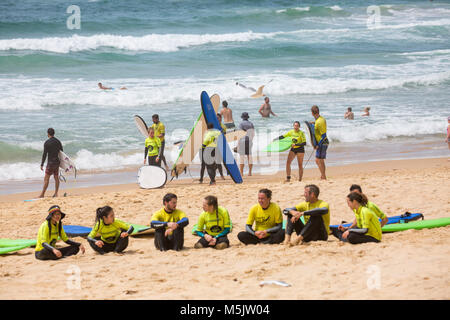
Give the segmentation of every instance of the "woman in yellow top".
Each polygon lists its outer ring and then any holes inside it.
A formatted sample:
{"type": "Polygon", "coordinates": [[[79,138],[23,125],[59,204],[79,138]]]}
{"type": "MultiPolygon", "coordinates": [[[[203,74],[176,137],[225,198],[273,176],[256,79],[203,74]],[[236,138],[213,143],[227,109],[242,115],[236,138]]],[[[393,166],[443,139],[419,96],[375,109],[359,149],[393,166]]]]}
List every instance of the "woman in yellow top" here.
{"type": "Polygon", "coordinates": [[[61,220],[66,216],[57,205],[54,205],[49,208],[47,218],[40,226],[37,237],[37,242],[35,250],[35,258],[41,260],[56,260],[65,257],[77,254],[81,248],[81,250],[84,255],[85,249],[83,245],[73,241],[68,238],[62,226],[61,220]],[[60,248],[58,249],[54,246],[59,238],[69,245],[68,247],[60,248]]]}
{"type": "Polygon", "coordinates": [[[229,247],[229,241],[227,235],[230,231],[230,218],[227,210],[223,207],[219,206],[217,197],[213,196],[206,196],[203,201],[203,212],[198,219],[196,234],[202,238],[193,246],[198,249],[201,248],[212,247],[216,249],[224,249],[229,247]]]}
{"type": "Polygon", "coordinates": [[[148,156],[148,164],[150,165],[157,166],[161,167],[161,157],[160,153],[161,153],[163,149],[161,147],[161,140],[157,137],[155,136],[155,132],[153,127],[149,127],[148,130],[149,137],[145,140],[144,163],[145,166],[147,158],[148,156]]]}
{"type": "Polygon", "coordinates": [[[283,220],[280,207],[275,203],[271,201],[272,191],[268,189],[261,189],[258,193],[258,204],[254,205],[250,210],[246,225],[246,230],[238,234],[238,239],[243,243],[247,245],[252,244],[264,243],[265,244],[278,244],[284,241],[285,234],[282,225],[283,220]],[[255,222],[255,230],[252,228],[255,222]]]}
{"type": "Polygon", "coordinates": [[[306,144],[306,140],[304,132],[300,130],[300,121],[295,121],[293,125],[293,130],[291,130],[285,134],[280,136],[273,140],[282,139],[287,137],[291,137],[292,141],[291,148],[289,152],[286,164],[286,174],[287,176],[286,181],[289,182],[291,178],[291,164],[294,158],[297,157],[298,166],[299,170],[299,181],[303,180],[302,179],[303,173],[303,160],[305,151],[304,147],[306,144]]]}
{"type": "Polygon", "coordinates": [[[96,212],[96,222],[92,230],[87,239],[91,247],[98,253],[103,254],[110,252],[120,253],[128,247],[129,240],[128,236],[133,232],[134,227],[118,219],[115,219],[114,210],[109,206],[105,206],[97,209],[96,212]]]}
{"type": "Polygon", "coordinates": [[[352,244],[357,244],[371,242],[380,242],[382,237],[381,225],[376,214],[366,207],[367,203],[367,198],[362,194],[351,192],[347,197],[347,203],[350,209],[355,212],[357,223],[356,228],[346,228],[342,226],[339,226],[338,230],[333,230],[333,235],[342,241],[351,243],[352,244]]]}

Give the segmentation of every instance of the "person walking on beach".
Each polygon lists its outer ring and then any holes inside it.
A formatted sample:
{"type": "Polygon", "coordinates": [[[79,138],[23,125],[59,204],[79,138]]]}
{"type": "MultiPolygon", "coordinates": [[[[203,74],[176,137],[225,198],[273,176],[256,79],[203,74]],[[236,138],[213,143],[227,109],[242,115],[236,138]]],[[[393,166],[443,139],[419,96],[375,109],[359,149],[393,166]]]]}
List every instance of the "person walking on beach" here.
{"type": "Polygon", "coordinates": [[[287,174],[286,182],[290,182],[291,176],[291,164],[294,158],[298,158],[297,159],[299,170],[299,181],[303,180],[302,179],[303,173],[303,160],[305,151],[304,147],[306,144],[306,140],[304,132],[300,128],[300,121],[295,121],[293,125],[294,129],[289,131],[285,134],[278,137],[273,141],[289,137],[291,137],[292,141],[291,148],[289,152],[286,164],[286,176],[287,174]]]}
{"type": "Polygon", "coordinates": [[[272,191],[268,189],[261,189],[258,193],[258,204],[254,205],[250,210],[246,224],[246,230],[239,233],[237,238],[246,245],[262,243],[265,244],[278,244],[283,242],[285,234],[282,228],[283,219],[280,207],[275,203],[271,201],[272,195],[272,191]],[[253,225],[255,222],[255,229],[253,229],[253,225]]]}
{"type": "Polygon", "coordinates": [[[352,108],[350,107],[348,107],[347,111],[344,116],[344,118],[350,120],[354,120],[354,113],[352,112],[352,108]]]}
{"type": "Polygon", "coordinates": [[[223,207],[218,205],[218,201],[217,197],[211,195],[204,198],[203,203],[203,211],[200,215],[195,232],[200,239],[193,247],[197,249],[209,247],[212,247],[216,249],[224,249],[229,247],[229,241],[227,235],[230,231],[230,219],[228,211],[223,207]]]}
{"type": "Polygon", "coordinates": [[[265,97],[264,101],[265,101],[261,106],[258,112],[260,113],[262,117],[267,118],[269,118],[271,114],[274,116],[278,116],[272,111],[271,106],[271,105],[269,102],[269,97],[265,97]]]}
{"type": "MultiPolygon", "coordinates": [[[[211,123],[207,124],[208,131],[205,133],[202,146],[201,155],[202,167],[205,166],[207,171],[210,178],[210,185],[214,185],[216,184],[215,180],[217,165],[219,161],[217,146],[217,140],[221,133],[221,131],[214,129],[214,125],[211,123]]],[[[204,182],[203,181],[203,176],[201,171],[200,183],[204,182]]]]}
{"type": "Polygon", "coordinates": [[[347,203],[349,207],[356,215],[356,219],[357,223],[356,228],[352,227],[348,228],[341,226],[337,230],[333,229],[333,235],[337,238],[344,242],[348,242],[352,244],[357,244],[371,242],[380,242],[382,237],[382,232],[380,223],[376,214],[366,207],[367,203],[367,197],[356,192],[352,192],[347,195],[347,203]]]}
{"type": "Polygon", "coordinates": [[[150,165],[157,166],[161,167],[161,160],[160,156],[161,148],[161,142],[159,138],[155,136],[155,131],[153,127],[149,127],[151,128],[148,128],[148,132],[149,136],[148,137],[145,141],[144,162],[144,166],[146,164],[147,158],[148,156],[148,164],[150,165]]]}
{"type": "Polygon", "coordinates": [[[245,131],[247,134],[238,141],[237,151],[239,155],[240,167],[240,172],[242,177],[244,175],[245,157],[247,157],[248,167],[249,165],[249,171],[248,175],[252,177],[252,169],[253,165],[252,154],[253,140],[255,133],[254,126],[252,122],[248,120],[249,116],[247,112],[243,112],[241,115],[242,122],[239,125],[239,129],[245,131]]]}
{"type": "Polygon", "coordinates": [[[177,196],[172,193],[167,193],[163,198],[163,203],[164,207],[152,214],[150,226],[155,229],[154,243],[156,248],[161,251],[173,250],[177,251],[182,250],[184,242],[184,229],[190,222],[183,211],[177,209],[177,196]]]}
{"type": "Polygon", "coordinates": [[[153,125],[152,123],[152,128],[153,128],[155,132],[155,136],[159,138],[161,142],[160,152],[159,155],[159,159],[164,163],[166,170],[170,170],[167,164],[166,159],[164,155],[165,143],[165,127],[163,123],[159,121],[159,115],[155,113],[152,117],[153,125]]]}
{"type": "Polygon", "coordinates": [[[126,249],[129,243],[129,235],[133,232],[134,228],[133,226],[115,218],[114,210],[109,206],[105,206],[96,209],[96,219],[95,224],[87,238],[88,242],[93,250],[103,255],[103,254],[111,252],[120,253],[126,249]]]}
{"type": "Polygon", "coordinates": [[[310,122],[315,125],[314,130],[315,137],[317,142],[317,146],[315,147],[316,153],[316,163],[320,171],[322,180],[326,180],[326,176],[325,172],[326,170],[325,161],[326,157],[326,153],[329,143],[327,136],[327,126],[325,118],[320,115],[318,106],[314,105],[311,109],[312,114],[315,119],[315,122],[310,122]]]}
{"type": "Polygon", "coordinates": [[[221,116],[223,117],[224,123],[227,129],[235,129],[235,124],[233,120],[232,114],[232,110],[228,107],[228,104],[226,100],[225,99],[222,103],[223,108],[220,111],[221,116]]]}
{"type": "Polygon", "coordinates": [[[364,113],[360,116],[370,116],[369,110],[370,112],[370,107],[365,107],[364,109],[364,113]]]}
{"type": "Polygon", "coordinates": [[[58,259],[77,254],[80,249],[83,254],[86,252],[84,246],[80,243],[70,240],[62,227],[62,219],[67,215],[63,213],[58,205],[54,205],[49,208],[47,218],[41,225],[38,232],[35,253],[36,259],[43,260],[58,260],[58,259]],[[70,246],[62,248],[56,248],[56,243],[58,239],[62,240],[70,246]]]}
{"type": "Polygon", "coordinates": [[[301,242],[320,241],[325,241],[328,239],[330,218],[330,211],[328,203],[319,199],[320,189],[315,185],[305,185],[304,192],[305,202],[302,202],[295,207],[284,209],[283,213],[287,215],[286,233],[285,244],[288,245],[292,245],[291,240],[292,231],[296,230],[297,237],[293,244],[296,245],[301,242]],[[302,222],[300,218],[303,214],[305,223],[302,222]]]}
{"type": "Polygon", "coordinates": [[[55,191],[53,197],[57,197],[59,189],[60,184],[59,177],[59,169],[60,161],[58,156],[60,151],[63,151],[63,147],[61,142],[54,136],[56,131],[52,128],[48,128],[47,133],[48,139],[44,144],[44,148],[40,167],[43,172],[43,167],[48,155],[47,164],[45,171],[44,183],[42,191],[38,198],[43,198],[48,187],[50,178],[53,174],[55,182],[55,191]]]}

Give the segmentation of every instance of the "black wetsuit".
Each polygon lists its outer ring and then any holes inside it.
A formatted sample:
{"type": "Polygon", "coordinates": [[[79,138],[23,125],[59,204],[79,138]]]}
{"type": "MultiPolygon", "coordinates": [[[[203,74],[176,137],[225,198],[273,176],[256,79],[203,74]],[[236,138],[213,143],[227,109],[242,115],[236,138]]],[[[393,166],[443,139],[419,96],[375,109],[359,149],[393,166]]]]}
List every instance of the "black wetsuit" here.
{"type": "Polygon", "coordinates": [[[42,157],[41,166],[43,166],[48,154],[48,158],[47,165],[55,166],[59,166],[60,161],[58,156],[59,152],[59,151],[63,151],[63,148],[61,143],[57,138],[53,137],[50,137],[44,144],[44,149],[42,157]]]}

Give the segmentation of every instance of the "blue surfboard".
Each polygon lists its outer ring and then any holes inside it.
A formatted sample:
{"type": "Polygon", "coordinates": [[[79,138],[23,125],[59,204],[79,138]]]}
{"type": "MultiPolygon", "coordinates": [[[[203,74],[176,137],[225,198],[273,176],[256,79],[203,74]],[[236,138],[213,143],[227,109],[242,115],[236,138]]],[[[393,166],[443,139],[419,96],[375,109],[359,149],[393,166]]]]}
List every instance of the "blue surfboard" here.
{"type": "MultiPolygon", "coordinates": [[[[227,170],[235,183],[243,183],[239,168],[236,163],[235,159],[231,150],[229,147],[224,134],[222,133],[218,138],[218,149],[222,158],[224,164],[227,170]]],[[[201,103],[203,114],[207,123],[212,123],[215,129],[222,131],[222,129],[217,119],[216,113],[213,107],[209,97],[207,93],[204,90],[201,94],[201,103]]]]}
{"type": "MultiPolygon", "coordinates": [[[[389,217],[388,218],[388,222],[385,224],[405,223],[407,223],[411,221],[417,220],[421,218],[424,219],[424,218],[423,214],[419,213],[410,213],[408,212],[402,215],[389,217]]],[[[347,224],[343,224],[343,227],[350,227],[352,223],[345,223],[347,224]]],[[[330,225],[330,228],[338,228],[339,225],[330,225]]],[[[381,218],[380,220],[379,218],[380,222],[381,224],[381,218]]]]}
{"type": "Polygon", "coordinates": [[[81,226],[75,225],[63,225],[63,228],[68,237],[76,237],[80,236],[81,237],[85,237],[91,232],[92,228],[88,227],[81,226]]]}
{"type": "Polygon", "coordinates": [[[317,146],[317,142],[315,136],[315,128],[314,124],[310,123],[306,121],[304,121],[308,130],[310,136],[310,140],[313,148],[317,146]]]}

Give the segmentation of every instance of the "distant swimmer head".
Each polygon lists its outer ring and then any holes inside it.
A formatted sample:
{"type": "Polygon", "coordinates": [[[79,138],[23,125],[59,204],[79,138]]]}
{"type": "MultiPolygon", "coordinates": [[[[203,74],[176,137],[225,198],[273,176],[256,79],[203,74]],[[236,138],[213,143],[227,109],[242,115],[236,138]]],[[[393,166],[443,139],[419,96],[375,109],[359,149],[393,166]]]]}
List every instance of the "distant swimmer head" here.
{"type": "Polygon", "coordinates": [[[270,99],[268,99],[270,98],[266,96],[264,99],[265,102],[268,103],[270,99]]]}
{"type": "Polygon", "coordinates": [[[48,128],[47,132],[48,136],[53,137],[55,134],[55,130],[52,128],[48,128]]]}
{"type": "Polygon", "coordinates": [[[243,112],[241,115],[241,118],[245,120],[248,120],[249,118],[249,114],[247,112],[243,112]]]}
{"type": "Polygon", "coordinates": [[[347,112],[352,112],[352,108],[350,107],[349,106],[347,110],[349,111],[347,112]]]}
{"type": "Polygon", "coordinates": [[[226,108],[228,107],[228,103],[225,99],[222,103],[223,107],[226,108]]]}
{"type": "Polygon", "coordinates": [[[370,107],[366,107],[365,106],[364,111],[370,111],[371,108],[370,107]]]}
{"type": "Polygon", "coordinates": [[[450,115],[448,118],[448,122],[450,122],[450,115]]]}

